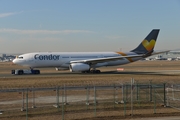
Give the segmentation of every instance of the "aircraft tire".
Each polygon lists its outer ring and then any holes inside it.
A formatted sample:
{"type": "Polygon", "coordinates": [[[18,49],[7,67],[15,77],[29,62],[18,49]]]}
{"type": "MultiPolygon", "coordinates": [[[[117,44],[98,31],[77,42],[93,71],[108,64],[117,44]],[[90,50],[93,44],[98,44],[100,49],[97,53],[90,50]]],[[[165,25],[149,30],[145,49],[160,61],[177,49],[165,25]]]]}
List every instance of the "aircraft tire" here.
{"type": "Polygon", "coordinates": [[[40,70],[35,70],[35,74],[40,74],[40,70]]]}
{"type": "Polygon", "coordinates": [[[98,70],[91,70],[91,73],[100,73],[102,71],[98,70]]]}
{"type": "Polygon", "coordinates": [[[18,73],[18,75],[22,75],[24,73],[23,70],[19,70],[18,73]]]}
{"type": "Polygon", "coordinates": [[[15,70],[13,70],[12,69],[11,74],[15,74],[15,70]]]}
{"type": "Polygon", "coordinates": [[[80,73],[90,73],[89,69],[88,71],[83,71],[80,73]]]}
{"type": "Polygon", "coordinates": [[[96,70],[96,73],[101,73],[101,71],[100,70],[96,70]]]}

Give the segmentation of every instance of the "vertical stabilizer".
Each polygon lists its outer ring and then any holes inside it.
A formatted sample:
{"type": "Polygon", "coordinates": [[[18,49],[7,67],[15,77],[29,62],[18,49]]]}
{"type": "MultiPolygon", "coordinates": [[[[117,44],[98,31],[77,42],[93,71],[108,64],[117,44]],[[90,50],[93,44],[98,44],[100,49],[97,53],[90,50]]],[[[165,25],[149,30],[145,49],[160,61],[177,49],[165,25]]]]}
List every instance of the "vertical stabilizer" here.
{"type": "Polygon", "coordinates": [[[158,34],[160,30],[158,29],[153,29],[146,38],[142,41],[138,47],[131,51],[132,52],[134,52],[138,54],[147,54],[153,52],[157,38],[158,34]]]}

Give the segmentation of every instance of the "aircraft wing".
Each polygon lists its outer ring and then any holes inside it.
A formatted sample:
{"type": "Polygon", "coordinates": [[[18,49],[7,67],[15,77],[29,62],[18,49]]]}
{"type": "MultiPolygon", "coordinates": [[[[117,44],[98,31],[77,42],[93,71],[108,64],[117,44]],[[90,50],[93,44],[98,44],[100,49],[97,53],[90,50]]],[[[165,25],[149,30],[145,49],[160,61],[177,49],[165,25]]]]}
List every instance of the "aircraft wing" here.
{"type": "Polygon", "coordinates": [[[142,59],[144,55],[132,55],[130,56],[125,56],[111,57],[103,58],[89,59],[84,60],[70,61],[70,63],[89,63],[93,64],[105,62],[118,60],[125,59],[135,58],[142,57],[142,59]]]}
{"type": "Polygon", "coordinates": [[[171,50],[167,50],[165,51],[155,51],[151,53],[147,54],[136,55],[124,56],[112,57],[102,58],[90,59],[80,60],[74,61],[70,61],[70,63],[88,63],[95,64],[105,62],[119,60],[124,59],[139,58],[140,57],[145,58],[149,56],[163,53],[168,52],[171,50]]]}

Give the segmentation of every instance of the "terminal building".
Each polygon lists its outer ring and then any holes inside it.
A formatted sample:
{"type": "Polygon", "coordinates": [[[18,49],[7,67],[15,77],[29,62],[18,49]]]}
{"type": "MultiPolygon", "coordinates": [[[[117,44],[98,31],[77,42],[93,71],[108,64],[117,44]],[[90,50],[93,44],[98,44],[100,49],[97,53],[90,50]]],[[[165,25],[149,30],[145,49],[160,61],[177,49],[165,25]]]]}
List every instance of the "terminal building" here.
{"type": "Polygon", "coordinates": [[[8,62],[13,60],[16,56],[14,55],[1,54],[0,55],[0,61],[3,62],[8,62]]]}
{"type": "Polygon", "coordinates": [[[148,58],[145,59],[147,60],[166,60],[170,61],[175,60],[180,60],[180,51],[171,51],[169,52],[160,54],[148,57],[148,58]]]}

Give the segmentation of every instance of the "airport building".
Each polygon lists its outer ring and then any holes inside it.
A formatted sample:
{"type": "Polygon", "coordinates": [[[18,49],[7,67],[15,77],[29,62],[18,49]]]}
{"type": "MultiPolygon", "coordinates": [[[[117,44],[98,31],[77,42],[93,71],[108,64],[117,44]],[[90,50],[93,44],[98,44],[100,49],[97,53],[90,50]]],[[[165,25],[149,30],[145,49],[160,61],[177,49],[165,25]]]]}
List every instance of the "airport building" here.
{"type": "Polygon", "coordinates": [[[1,54],[0,55],[0,61],[3,62],[7,62],[11,61],[16,57],[13,55],[1,54]]]}
{"type": "Polygon", "coordinates": [[[169,52],[160,54],[148,57],[148,58],[145,59],[147,60],[169,60],[167,61],[176,60],[180,60],[180,51],[171,51],[169,52]]]}

